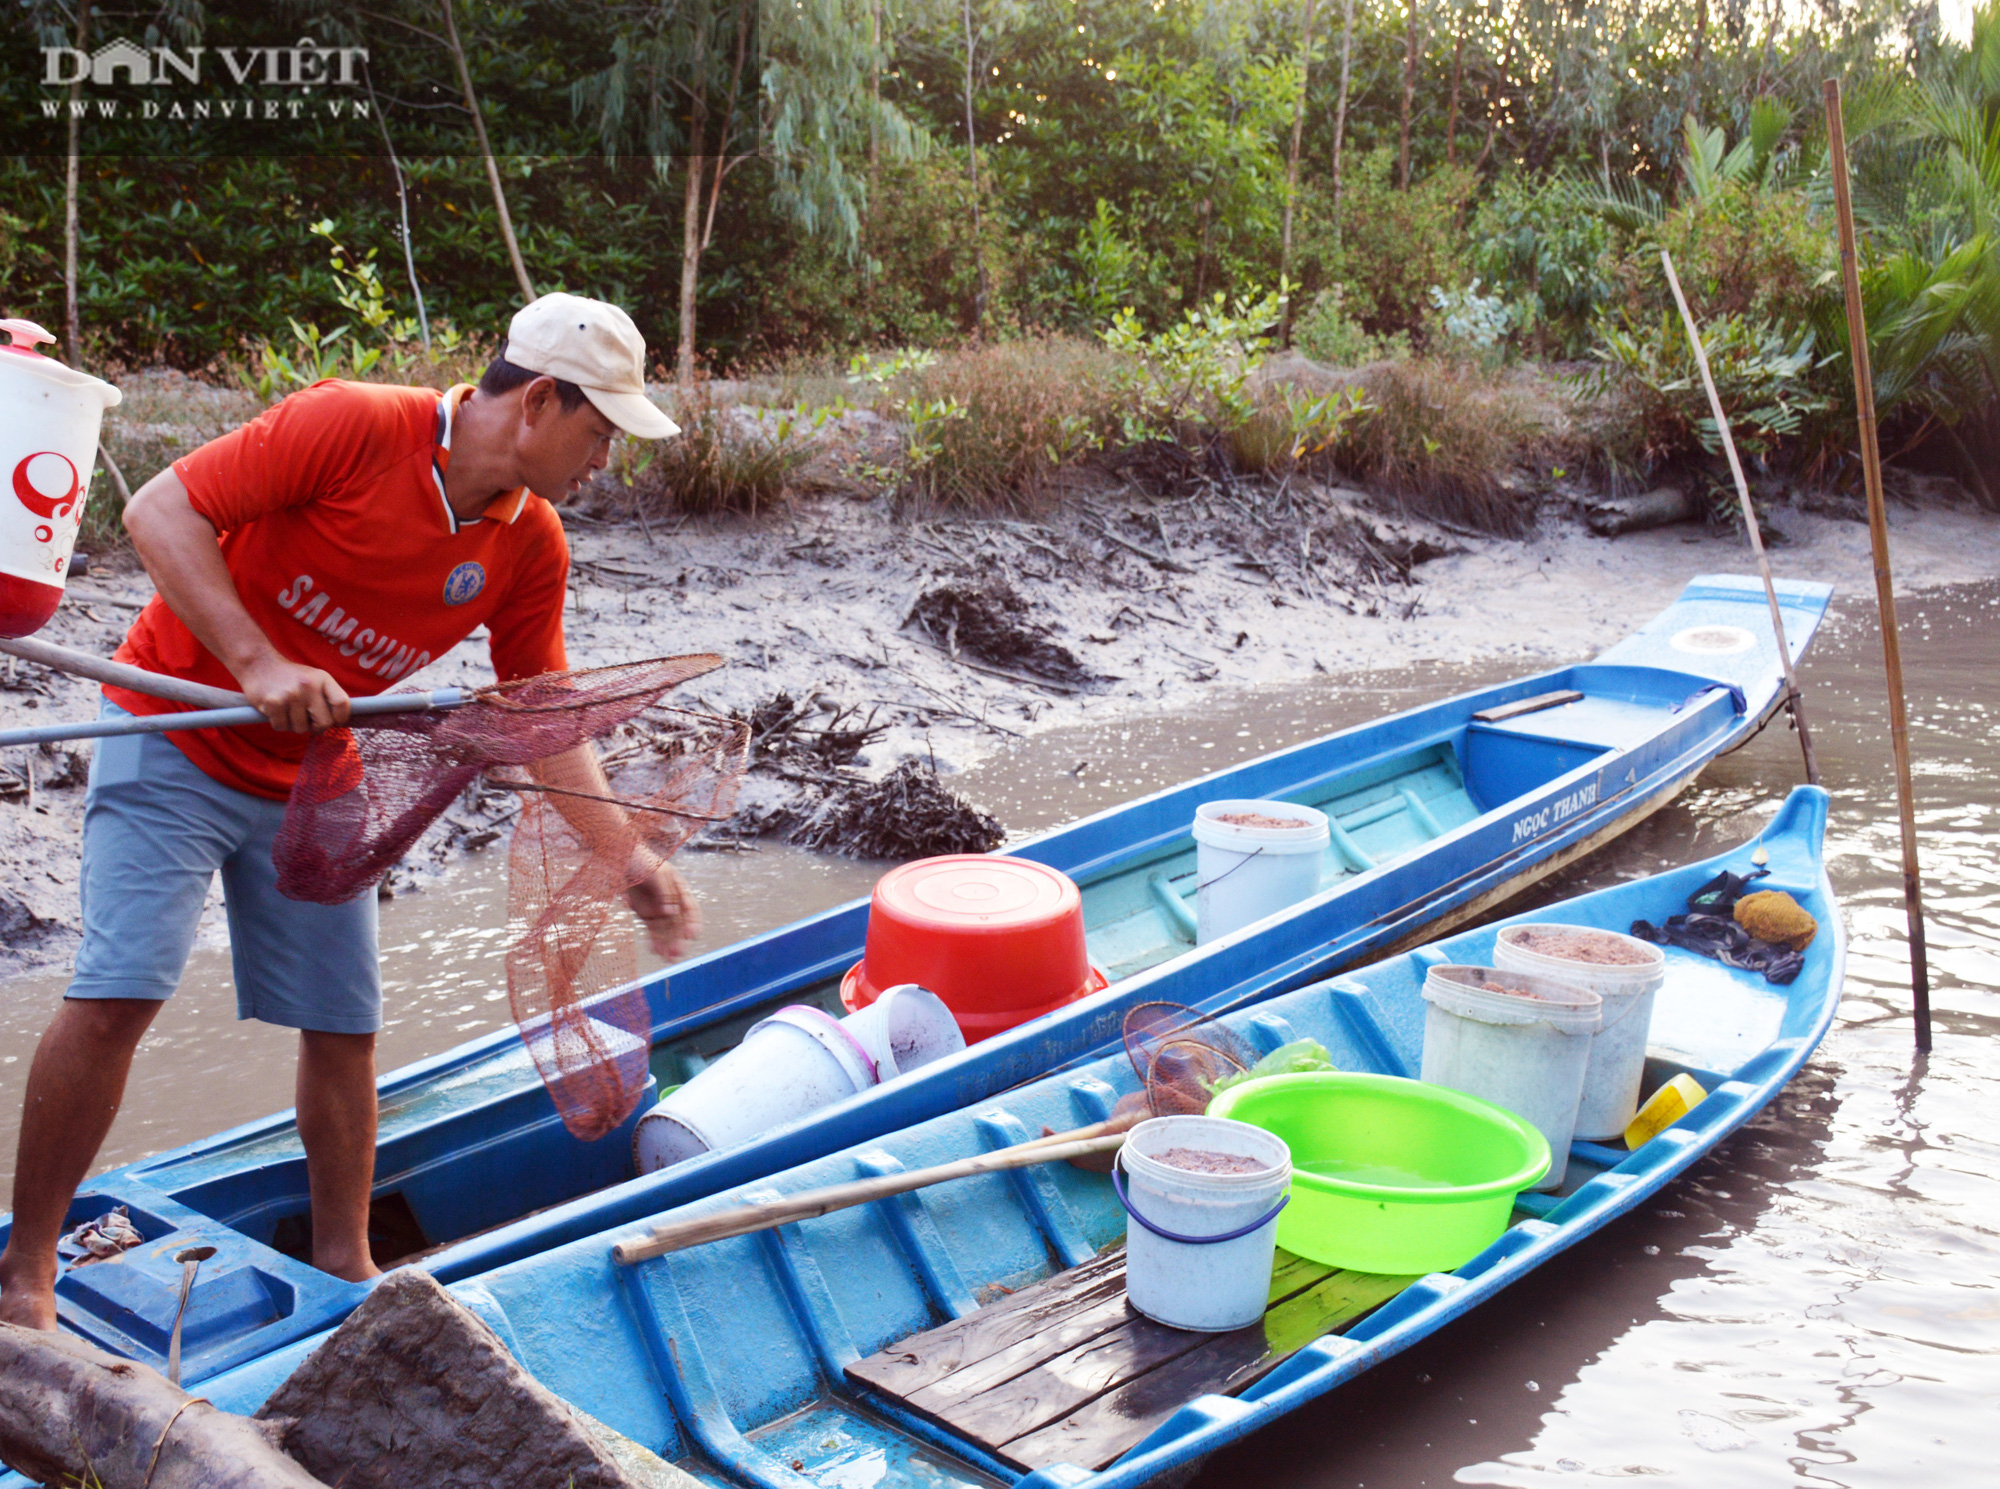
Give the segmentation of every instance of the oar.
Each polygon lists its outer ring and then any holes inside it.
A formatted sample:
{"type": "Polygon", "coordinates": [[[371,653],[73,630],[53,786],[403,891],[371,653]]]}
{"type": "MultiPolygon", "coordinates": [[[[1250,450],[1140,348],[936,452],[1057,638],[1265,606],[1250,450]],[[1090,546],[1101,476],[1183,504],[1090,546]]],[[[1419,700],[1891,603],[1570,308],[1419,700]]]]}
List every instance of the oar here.
{"type": "Polygon", "coordinates": [[[1738,494],[1750,541],[1768,599],[1777,648],[1787,688],[1787,707],[1797,728],[1809,784],[1819,785],[1820,777],[1802,703],[1802,697],[1784,629],[1774,579],[1731,430],[1712,377],[1701,336],[1679,282],[1669,253],[1663,249],[1661,254],[1666,274],[1690,341],[1738,494]]]}
{"type": "Polygon", "coordinates": [[[1897,778],[1902,873],[1910,952],[1916,1049],[1927,1054],[1932,1048],[1930,996],[1906,702],[1890,558],[1870,354],[1857,262],[1840,85],[1835,77],[1823,82],[1853,376],[1857,399],[1857,417],[1888,693],[1892,745],[1897,778]]]}
{"type": "MultiPolygon", "coordinates": [[[[194,711],[27,727],[0,731],[0,746],[35,745],[47,742],[183,730],[252,725],[266,722],[264,715],[241,694],[151,672],[30,638],[0,641],[0,652],[83,677],[193,706],[194,711]]],[[[446,688],[423,693],[399,693],[352,699],[349,710],[356,717],[451,708],[468,701],[471,695],[458,688],[446,688]]]]}
{"type": "MultiPolygon", "coordinates": [[[[646,1235],[619,1241],[612,1246],[613,1261],[629,1266],[687,1247],[765,1230],[956,1179],[1116,1151],[1126,1139],[1124,1131],[1078,1139],[1072,1133],[1056,1134],[969,1158],[927,1168],[847,1183],[660,1226],[646,1235]]],[[[1078,1131],[1091,1132],[1114,1124],[1106,1123],[1078,1131]]]]}

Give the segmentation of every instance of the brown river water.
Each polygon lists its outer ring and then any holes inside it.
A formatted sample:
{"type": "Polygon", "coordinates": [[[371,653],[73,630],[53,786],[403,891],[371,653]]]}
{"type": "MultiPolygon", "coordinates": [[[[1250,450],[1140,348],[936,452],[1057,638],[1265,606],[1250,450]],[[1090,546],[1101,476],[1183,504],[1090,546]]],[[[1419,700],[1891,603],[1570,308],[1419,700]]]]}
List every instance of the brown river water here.
{"type": "MultiPolygon", "coordinates": [[[[1851,936],[1845,1004],[1824,1045],[1769,1110],[1652,1202],[1535,1272],[1470,1317],[1207,1464],[1197,1485],[1401,1489],[1453,1484],[1512,1486],[1626,1477],[1699,1487],[1940,1485],[1992,1482],[2000,1381],[2000,583],[1908,596],[1901,607],[1937,1022],[1934,1054],[1913,1057],[1892,767],[1873,607],[1848,596],[1823,628],[1801,675],[1832,810],[1829,863],[1851,936]]],[[[1212,707],[1042,734],[968,771],[955,783],[1017,833],[1036,830],[1197,773],[1520,671],[1514,662],[1412,671],[1219,697],[1212,707]]],[[[292,1040],[283,1031],[234,1020],[226,949],[203,947],[144,1047],[104,1164],[119,1164],[291,1104],[292,1040]]],[[[389,1022],[381,1045],[385,1070],[505,1024],[503,857],[472,862],[442,889],[385,904],[382,933],[389,1022]]],[[[1780,720],[1646,823],[1506,908],[1510,912],[1707,854],[1754,831],[1802,774],[1796,742],[1780,720]]],[[[704,898],[711,946],[865,893],[880,868],[767,844],[758,853],[689,855],[682,864],[704,898]]],[[[42,974],[0,988],[0,1183],[9,1181],[22,1075],[65,978],[42,974]]]]}

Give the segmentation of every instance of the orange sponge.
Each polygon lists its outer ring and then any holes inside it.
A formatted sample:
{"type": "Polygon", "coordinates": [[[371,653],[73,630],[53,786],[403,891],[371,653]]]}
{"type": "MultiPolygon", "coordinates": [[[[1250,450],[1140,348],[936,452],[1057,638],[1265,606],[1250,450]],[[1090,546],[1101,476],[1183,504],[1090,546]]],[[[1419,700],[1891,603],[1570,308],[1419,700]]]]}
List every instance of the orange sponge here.
{"type": "Polygon", "coordinates": [[[1817,921],[1793,897],[1782,891],[1765,890],[1744,896],[1735,905],[1734,918],[1749,934],[1761,941],[1788,946],[1802,952],[1813,940],[1817,930],[1817,921]]]}

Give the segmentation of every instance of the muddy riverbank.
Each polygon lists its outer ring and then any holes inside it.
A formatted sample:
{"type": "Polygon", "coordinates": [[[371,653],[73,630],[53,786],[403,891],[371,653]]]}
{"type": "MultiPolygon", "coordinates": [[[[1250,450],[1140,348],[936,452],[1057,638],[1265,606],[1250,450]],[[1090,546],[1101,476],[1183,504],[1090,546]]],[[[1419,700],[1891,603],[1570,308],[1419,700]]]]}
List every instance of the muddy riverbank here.
{"type": "MultiPolygon", "coordinates": [[[[1524,542],[1482,538],[1396,517],[1360,493],[1310,486],[1263,510],[1230,500],[1075,500],[1042,522],[898,520],[883,501],[801,500],[761,523],[625,524],[571,514],[574,572],[567,619],[572,665],[593,666],[670,653],[714,651],[728,664],[683,692],[700,707],[769,718],[780,697],[795,741],[814,745],[831,730],[845,776],[877,780],[908,760],[936,770],[947,785],[969,768],[1055,729],[1200,711],[1205,701],[1233,689],[1338,683],[1413,665],[1550,665],[1589,656],[1665,605],[1693,573],[1748,568],[1748,554],[1733,534],[1685,526],[1603,540],[1557,512],[1524,542]]],[[[87,745],[0,757],[0,976],[66,964],[77,941],[76,875],[87,745]]],[[[1994,519],[1936,500],[1893,507],[1898,583],[1910,590],[2000,575],[1994,519]]],[[[1781,574],[1828,580],[1852,596],[1871,583],[1865,526],[1786,507],[1773,514],[1774,563],[1781,574]]],[[[398,895],[437,886],[463,860],[504,842],[512,798],[488,791],[454,806],[389,880],[398,895]]],[[[108,655],[151,588],[129,559],[78,580],[46,638],[108,655]]],[[[828,771],[772,758],[747,783],[738,830],[811,824],[828,771]]],[[[92,687],[24,664],[0,664],[0,726],[89,716],[92,687]]],[[[491,677],[480,636],[413,676],[417,685],[476,684],[491,677]]],[[[221,945],[220,891],[212,895],[201,944],[221,945]]],[[[1019,833],[1031,823],[1002,810],[1000,828],[1019,833]]]]}

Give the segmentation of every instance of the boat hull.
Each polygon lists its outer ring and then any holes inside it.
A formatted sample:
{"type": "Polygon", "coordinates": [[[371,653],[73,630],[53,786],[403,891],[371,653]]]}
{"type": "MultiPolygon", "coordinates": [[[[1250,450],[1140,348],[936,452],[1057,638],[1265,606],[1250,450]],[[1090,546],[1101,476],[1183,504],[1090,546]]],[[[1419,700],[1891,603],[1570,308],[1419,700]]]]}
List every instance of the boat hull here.
{"type": "MultiPolygon", "coordinates": [[[[377,1170],[380,1224],[410,1237],[439,1278],[459,1280],[987,1098],[1116,1042],[1127,1008],[1155,998],[1221,1009],[1269,997],[1444,933],[1630,827],[1687,786],[1713,757],[1750,736],[1778,704],[1782,676],[1761,588],[1722,575],[1694,581],[1674,606],[1594,663],[1529,676],[1280,752],[1071,823],[1008,850],[1064,870],[1082,886],[1094,957],[1117,969],[1107,990],[743,1146],[635,1178],[624,1133],[587,1145],[567,1135],[518,1038],[507,1030],[384,1077],[377,1170]],[[1185,942],[1171,902],[1193,870],[1192,817],[1201,800],[1264,796],[1334,806],[1350,828],[1316,897],[1200,948],[1185,942]],[[1685,650],[1687,637],[1729,640],[1731,650],[1685,650]],[[1534,699],[1568,692],[1573,702],[1529,708],[1534,699]]],[[[76,1200],[74,1221],[127,1204],[150,1244],[130,1267],[65,1274],[58,1291],[63,1325],[108,1349],[158,1364],[178,1292],[178,1269],[156,1259],[193,1243],[220,1250],[189,1310],[185,1378],[198,1381],[326,1327],[357,1304],[366,1288],[318,1274],[300,1259],[306,1164],[289,1112],[99,1176],[76,1200]]],[[[700,957],[644,983],[654,1014],[654,1070],[664,1085],[734,1043],[744,1028],[782,1002],[829,1001],[863,948],[868,902],[859,901],[700,957]]],[[[1789,649],[1802,654],[1829,601],[1825,585],[1782,586],[1789,649]]]]}
{"type": "MultiPolygon", "coordinates": [[[[1176,1471],[1321,1396],[1445,1325],[1658,1192],[1766,1106],[1820,1043],[1838,1007],[1846,943],[1821,854],[1827,796],[1808,786],[1795,792],[1759,839],[1770,854],[1770,885],[1792,892],[1822,927],[1789,989],[1670,948],[1647,1084],[1690,1072],[1710,1091],[1706,1100],[1634,1153],[1581,1141],[1571,1148],[1575,1175],[1556,1196],[1524,1195],[1509,1230],[1457,1271],[1397,1281],[1392,1297],[1348,1327],[1304,1343],[1238,1393],[1141,1400],[1105,1465],[1035,1461],[1029,1438],[986,1450],[946,1423],[942,1409],[919,1409],[865,1382],[867,1356],[1066,1268],[1097,1266],[1126,1224],[1105,1177],[1061,1166],[989,1176],[621,1267],[610,1249],[630,1232],[608,1231],[453,1286],[547,1386],[618,1431],[709,1480],[798,1489],[862,1458],[883,1487],[1012,1481],[1028,1489],[1126,1489],[1176,1471]]],[[[866,1175],[928,1166],[1099,1115],[1136,1079],[1116,1055],[675,1210],[659,1218],[679,1220],[866,1175]]],[[[1423,977],[1437,962],[1488,962],[1499,924],[1227,1014],[1236,1032],[1264,1050],[1305,1034],[1322,1040],[1341,1067],[1410,1075],[1421,1060],[1423,977]]],[[[1534,920],[1623,929],[1636,919],[1662,920],[1720,868],[1749,872],[1752,843],[1704,862],[1535,911],[1534,920]]],[[[219,1406],[251,1411],[311,1347],[305,1342],[206,1387],[219,1406]]],[[[1087,1400],[1057,1426],[1088,1416],[1087,1400]]]]}

